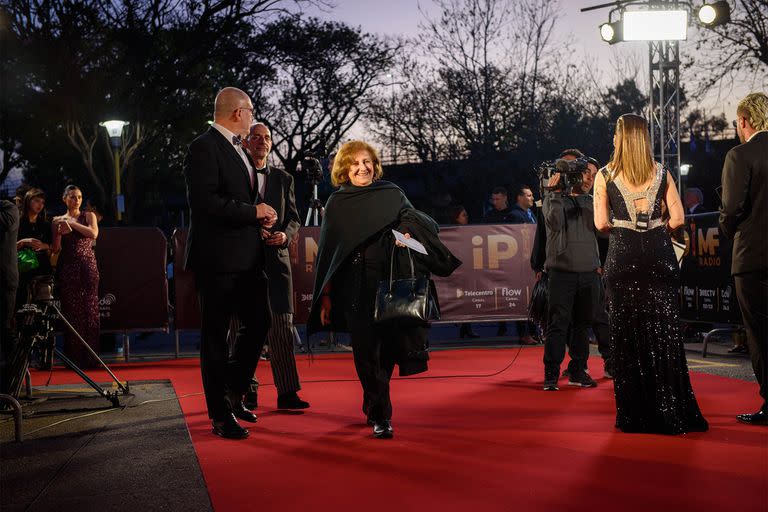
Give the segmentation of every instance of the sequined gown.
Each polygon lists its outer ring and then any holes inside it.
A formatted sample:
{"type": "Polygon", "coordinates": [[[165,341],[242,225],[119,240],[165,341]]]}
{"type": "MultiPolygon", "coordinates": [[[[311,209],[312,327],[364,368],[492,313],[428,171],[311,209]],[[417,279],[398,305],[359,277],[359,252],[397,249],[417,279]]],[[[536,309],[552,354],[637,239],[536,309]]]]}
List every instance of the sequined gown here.
{"type": "Polygon", "coordinates": [[[652,184],[646,192],[631,193],[619,178],[609,180],[606,169],[602,171],[607,183],[607,193],[613,221],[604,273],[610,312],[610,339],[614,348],[615,376],[616,426],[625,432],[640,432],[674,434],[707,430],[708,426],[700,411],[690,383],[679,318],[679,269],[669,235],[662,220],[662,206],[667,180],[666,172],[659,164],[652,184]],[[648,230],[636,231],[635,200],[644,197],[652,208],[648,230]]]}
{"type": "MultiPolygon", "coordinates": [[[[100,327],[98,297],[99,273],[95,256],[92,246],[93,239],[85,237],[74,229],[70,234],[61,236],[61,251],[59,255],[57,267],[57,281],[62,313],[94,351],[98,352],[100,327]]],[[[64,353],[78,365],[85,368],[95,366],[97,363],[80,341],[68,329],[64,327],[64,353]]],[[[85,211],[76,218],[79,224],[86,224],[85,211]]]]}

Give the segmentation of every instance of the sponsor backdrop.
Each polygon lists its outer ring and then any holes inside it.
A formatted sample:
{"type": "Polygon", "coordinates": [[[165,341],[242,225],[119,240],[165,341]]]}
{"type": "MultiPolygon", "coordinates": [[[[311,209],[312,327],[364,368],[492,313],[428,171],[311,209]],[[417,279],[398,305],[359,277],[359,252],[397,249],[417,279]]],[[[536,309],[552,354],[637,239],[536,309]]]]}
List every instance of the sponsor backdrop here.
{"type": "Polygon", "coordinates": [[[742,320],[735,292],[734,281],[730,274],[732,250],[732,242],[720,234],[718,224],[719,212],[687,216],[685,226],[686,250],[681,267],[681,317],[686,320],[699,321],[710,323],[742,324],[742,320]]]}
{"type": "MultiPolygon", "coordinates": [[[[525,318],[534,281],[529,261],[535,230],[535,225],[469,225],[441,227],[441,239],[463,263],[449,278],[435,278],[444,322],[483,321],[525,318]]],[[[683,319],[713,323],[741,323],[733,281],[730,275],[731,243],[720,236],[717,224],[718,213],[686,217],[686,238],[687,248],[682,265],[681,310],[683,319]]],[[[315,267],[320,227],[303,227],[288,248],[293,269],[295,312],[295,323],[306,324],[312,300],[315,267]]],[[[177,329],[199,329],[199,313],[191,274],[183,272],[178,255],[174,278],[177,329]]],[[[174,254],[182,255],[187,231],[179,229],[173,236],[174,254]]]]}
{"type": "Polygon", "coordinates": [[[156,228],[100,228],[95,250],[100,276],[99,292],[101,328],[102,332],[134,330],[142,331],[168,329],[168,283],[166,273],[167,241],[162,231],[156,228]]]}
{"type": "MultiPolygon", "coordinates": [[[[486,320],[525,318],[534,279],[529,262],[535,229],[535,225],[475,225],[442,227],[440,235],[442,240],[463,263],[449,278],[434,277],[438,293],[443,321],[486,320]]],[[[311,305],[319,228],[302,228],[289,249],[293,270],[295,302],[295,323],[300,324],[306,323],[311,305]]]]}

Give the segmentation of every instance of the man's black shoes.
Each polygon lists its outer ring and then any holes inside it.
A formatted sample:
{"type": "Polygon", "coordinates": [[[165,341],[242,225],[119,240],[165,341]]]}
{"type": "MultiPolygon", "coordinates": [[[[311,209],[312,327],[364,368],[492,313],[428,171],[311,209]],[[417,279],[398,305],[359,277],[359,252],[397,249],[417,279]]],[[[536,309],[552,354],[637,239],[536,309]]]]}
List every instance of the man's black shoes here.
{"type": "Polygon", "coordinates": [[[393,436],[393,428],[390,420],[384,420],[379,422],[375,422],[373,426],[373,434],[374,438],[381,439],[391,439],[393,436]]]}
{"type": "Polygon", "coordinates": [[[739,422],[755,425],[768,425],[768,411],[763,409],[753,414],[741,414],[736,417],[739,422]]]}
{"type": "Polygon", "coordinates": [[[591,378],[589,374],[584,371],[580,371],[578,372],[574,372],[569,378],[568,384],[572,386],[578,386],[586,388],[592,388],[597,386],[597,383],[591,378]]]}
{"type": "Polygon", "coordinates": [[[226,395],[233,415],[237,418],[248,422],[255,423],[257,420],[257,416],[251,411],[244,407],[241,397],[234,393],[230,392],[226,395]]]}
{"type": "Polygon", "coordinates": [[[233,415],[231,413],[220,420],[212,421],[213,433],[221,437],[228,439],[243,439],[247,438],[249,434],[248,430],[240,426],[233,415]]]}
{"type": "Polygon", "coordinates": [[[278,409],[305,409],[310,407],[309,403],[300,399],[296,392],[288,392],[279,395],[277,399],[277,405],[278,409]]]}

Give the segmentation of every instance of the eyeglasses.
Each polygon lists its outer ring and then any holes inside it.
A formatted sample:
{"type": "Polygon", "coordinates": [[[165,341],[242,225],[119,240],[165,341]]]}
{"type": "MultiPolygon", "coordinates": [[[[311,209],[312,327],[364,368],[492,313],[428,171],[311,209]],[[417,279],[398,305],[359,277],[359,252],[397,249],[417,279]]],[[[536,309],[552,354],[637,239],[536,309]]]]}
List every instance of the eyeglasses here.
{"type": "Polygon", "coordinates": [[[248,111],[251,115],[251,117],[254,117],[254,108],[252,107],[239,107],[235,109],[236,112],[240,110],[244,110],[248,111]]]}

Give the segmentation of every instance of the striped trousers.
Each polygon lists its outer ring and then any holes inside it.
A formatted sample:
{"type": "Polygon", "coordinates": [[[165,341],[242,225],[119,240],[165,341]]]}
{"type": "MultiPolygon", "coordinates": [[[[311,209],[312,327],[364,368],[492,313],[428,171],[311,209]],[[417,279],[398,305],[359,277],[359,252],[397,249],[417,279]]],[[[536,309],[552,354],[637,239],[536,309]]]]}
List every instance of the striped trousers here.
{"type": "Polygon", "coordinates": [[[278,394],[299,391],[301,387],[298,375],[294,353],[295,329],[293,323],[293,313],[272,313],[272,324],[268,332],[266,342],[269,347],[270,361],[273,378],[278,394]]]}
{"type": "MultiPolygon", "coordinates": [[[[271,326],[267,334],[266,343],[269,349],[271,369],[275,386],[279,395],[284,393],[295,392],[301,389],[294,353],[294,340],[299,336],[294,327],[292,313],[271,313],[271,326]]],[[[228,335],[230,345],[239,326],[238,317],[233,317],[230,324],[230,331],[228,335]]],[[[253,379],[258,387],[258,381],[254,375],[253,379]]]]}

